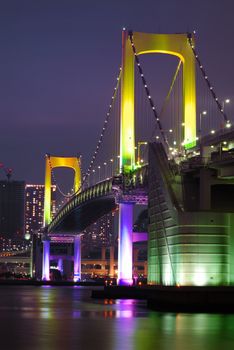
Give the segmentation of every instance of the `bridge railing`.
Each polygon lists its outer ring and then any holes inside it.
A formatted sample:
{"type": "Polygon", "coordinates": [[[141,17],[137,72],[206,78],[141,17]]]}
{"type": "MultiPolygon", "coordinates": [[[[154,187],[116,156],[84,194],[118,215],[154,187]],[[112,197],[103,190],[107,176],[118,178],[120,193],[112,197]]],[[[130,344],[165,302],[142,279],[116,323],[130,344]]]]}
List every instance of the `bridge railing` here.
{"type": "Polygon", "coordinates": [[[209,134],[202,137],[200,142],[201,146],[205,146],[213,143],[217,143],[224,140],[232,139],[234,134],[234,126],[232,126],[228,128],[226,127],[222,128],[214,133],[215,134],[209,134]]]}
{"type": "Polygon", "coordinates": [[[138,189],[145,188],[147,184],[148,167],[149,166],[145,165],[128,174],[120,174],[111,178],[105,180],[85,189],[78,193],[73,196],[57,213],[52,221],[48,227],[49,233],[67,214],[75,208],[84,203],[99,197],[106,196],[112,194],[115,196],[118,195],[116,192],[127,192],[138,189]]]}
{"type": "Polygon", "coordinates": [[[57,213],[52,221],[49,225],[48,227],[48,231],[50,231],[59,223],[61,219],[65,216],[72,210],[76,207],[84,203],[101,196],[109,195],[112,191],[112,177],[111,179],[105,180],[102,182],[97,183],[97,184],[86,189],[76,194],[66,203],[64,205],[57,213]]]}

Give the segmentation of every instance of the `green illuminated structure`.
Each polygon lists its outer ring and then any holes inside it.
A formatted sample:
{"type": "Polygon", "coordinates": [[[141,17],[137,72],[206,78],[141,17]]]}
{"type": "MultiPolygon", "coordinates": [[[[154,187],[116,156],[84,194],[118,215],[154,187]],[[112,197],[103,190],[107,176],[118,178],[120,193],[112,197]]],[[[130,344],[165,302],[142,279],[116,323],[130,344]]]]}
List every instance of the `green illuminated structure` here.
{"type": "Polygon", "coordinates": [[[152,284],[175,285],[226,285],[234,283],[234,207],[232,198],[234,194],[234,181],[225,179],[220,177],[220,171],[213,166],[208,167],[201,163],[194,168],[190,167],[183,171],[183,167],[169,162],[161,144],[150,144],[149,161],[149,217],[150,221],[149,228],[148,255],[148,282],[152,284]]]}

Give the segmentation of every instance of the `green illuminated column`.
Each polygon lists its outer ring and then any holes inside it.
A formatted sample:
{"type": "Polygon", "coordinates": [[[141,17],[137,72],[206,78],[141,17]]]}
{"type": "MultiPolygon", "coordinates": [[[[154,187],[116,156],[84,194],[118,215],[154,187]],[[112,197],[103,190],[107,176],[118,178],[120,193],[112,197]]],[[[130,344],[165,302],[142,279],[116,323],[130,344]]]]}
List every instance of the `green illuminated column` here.
{"type": "Polygon", "coordinates": [[[121,111],[120,150],[120,172],[123,171],[127,172],[133,169],[135,164],[135,146],[134,123],[134,57],[132,49],[130,40],[128,38],[128,32],[124,30],[122,33],[122,66],[121,89],[121,111]]]}
{"type": "Polygon", "coordinates": [[[45,170],[45,179],[44,198],[44,227],[48,225],[51,221],[51,170],[49,160],[50,156],[48,155],[46,155],[45,170]]]}

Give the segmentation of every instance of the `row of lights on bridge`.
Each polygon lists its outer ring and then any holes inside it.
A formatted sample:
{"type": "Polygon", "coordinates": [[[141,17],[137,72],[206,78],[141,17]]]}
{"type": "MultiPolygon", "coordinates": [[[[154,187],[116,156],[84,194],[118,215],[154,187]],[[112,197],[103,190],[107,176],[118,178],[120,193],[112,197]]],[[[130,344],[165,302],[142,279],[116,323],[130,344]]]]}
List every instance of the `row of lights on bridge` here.
{"type": "MultiPolygon", "coordinates": [[[[145,161],[139,157],[140,150],[140,146],[144,144],[145,145],[147,145],[147,142],[138,142],[138,147],[135,147],[136,151],[138,149],[137,165],[139,165],[145,161]]],[[[205,110],[200,113],[200,124],[201,122],[201,117],[207,115],[207,111],[205,110]]],[[[224,105],[230,103],[230,99],[227,99],[223,101],[223,111],[224,109],[224,105]]],[[[175,148],[171,147],[169,147],[169,150],[172,151],[172,155],[174,155],[176,152],[175,148]]],[[[226,127],[229,128],[231,127],[231,123],[229,121],[226,123],[226,127]]],[[[164,132],[167,131],[170,133],[173,133],[173,130],[171,129],[167,130],[163,130],[164,132]]],[[[102,167],[101,165],[98,165],[97,168],[99,172],[102,167]]],[[[175,146],[177,145],[177,141],[173,141],[173,146],[175,146]]],[[[115,159],[111,158],[109,163],[113,163],[115,159]]],[[[155,140],[159,140],[160,138],[161,137],[157,135],[155,140]]],[[[211,134],[215,134],[215,130],[211,130],[211,134]]],[[[103,164],[105,168],[107,166],[107,162],[105,162],[103,164]]],[[[96,171],[94,168],[92,171],[93,174],[97,172],[96,171]]],[[[120,158],[120,154],[116,157],[119,159],[120,158]]],[[[199,140],[199,137],[196,137],[196,140],[199,140]]],[[[186,123],[182,123],[182,126],[186,125],[184,124],[186,123]]],[[[184,145],[183,141],[182,143],[182,147],[184,145]]],[[[91,174],[90,172],[88,176],[92,175],[91,174]]]]}
{"type": "MultiPolygon", "coordinates": [[[[199,131],[201,134],[201,126],[202,116],[206,116],[207,115],[207,111],[205,110],[201,112],[199,116],[199,131]]],[[[222,110],[223,112],[225,108],[225,104],[229,104],[230,103],[230,99],[228,98],[226,99],[222,102],[222,110]]],[[[226,128],[230,128],[232,126],[230,121],[228,119],[226,122],[226,128]]],[[[210,132],[211,134],[215,134],[215,130],[213,128],[210,132]]]]}
{"type": "Polygon", "coordinates": [[[112,95],[110,104],[108,110],[108,111],[106,114],[106,116],[100,137],[97,144],[96,149],[92,157],[90,164],[86,173],[84,177],[86,179],[90,174],[95,161],[103,139],[104,135],[110,116],[113,105],[114,99],[115,99],[119,84],[121,76],[122,71],[122,67],[120,67],[119,72],[119,74],[117,78],[117,83],[115,87],[114,86],[114,91],[112,95]]]}

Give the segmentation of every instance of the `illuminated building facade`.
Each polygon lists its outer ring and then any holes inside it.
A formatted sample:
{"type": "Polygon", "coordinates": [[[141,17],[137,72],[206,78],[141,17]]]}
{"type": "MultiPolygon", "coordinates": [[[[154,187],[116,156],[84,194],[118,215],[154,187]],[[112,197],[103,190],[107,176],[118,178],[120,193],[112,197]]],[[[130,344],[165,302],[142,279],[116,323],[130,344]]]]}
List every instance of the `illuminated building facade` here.
{"type": "Polygon", "coordinates": [[[114,222],[115,212],[114,212],[106,214],[102,217],[96,222],[88,227],[84,232],[84,234],[82,238],[82,244],[84,247],[84,251],[87,255],[91,251],[100,250],[101,247],[108,247],[112,245],[114,240],[114,222]]]}
{"type": "MultiPolygon", "coordinates": [[[[25,237],[29,239],[33,232],[33,231],[38,230],[43,226],[44,204],[44,192],[45,186],[36,184],[27,184],[25,187],[25,237]]],[[[55,213],[56,207],[56,186],[52,184],[51,189],[51,209],[52,217],[55,213]]]]}

